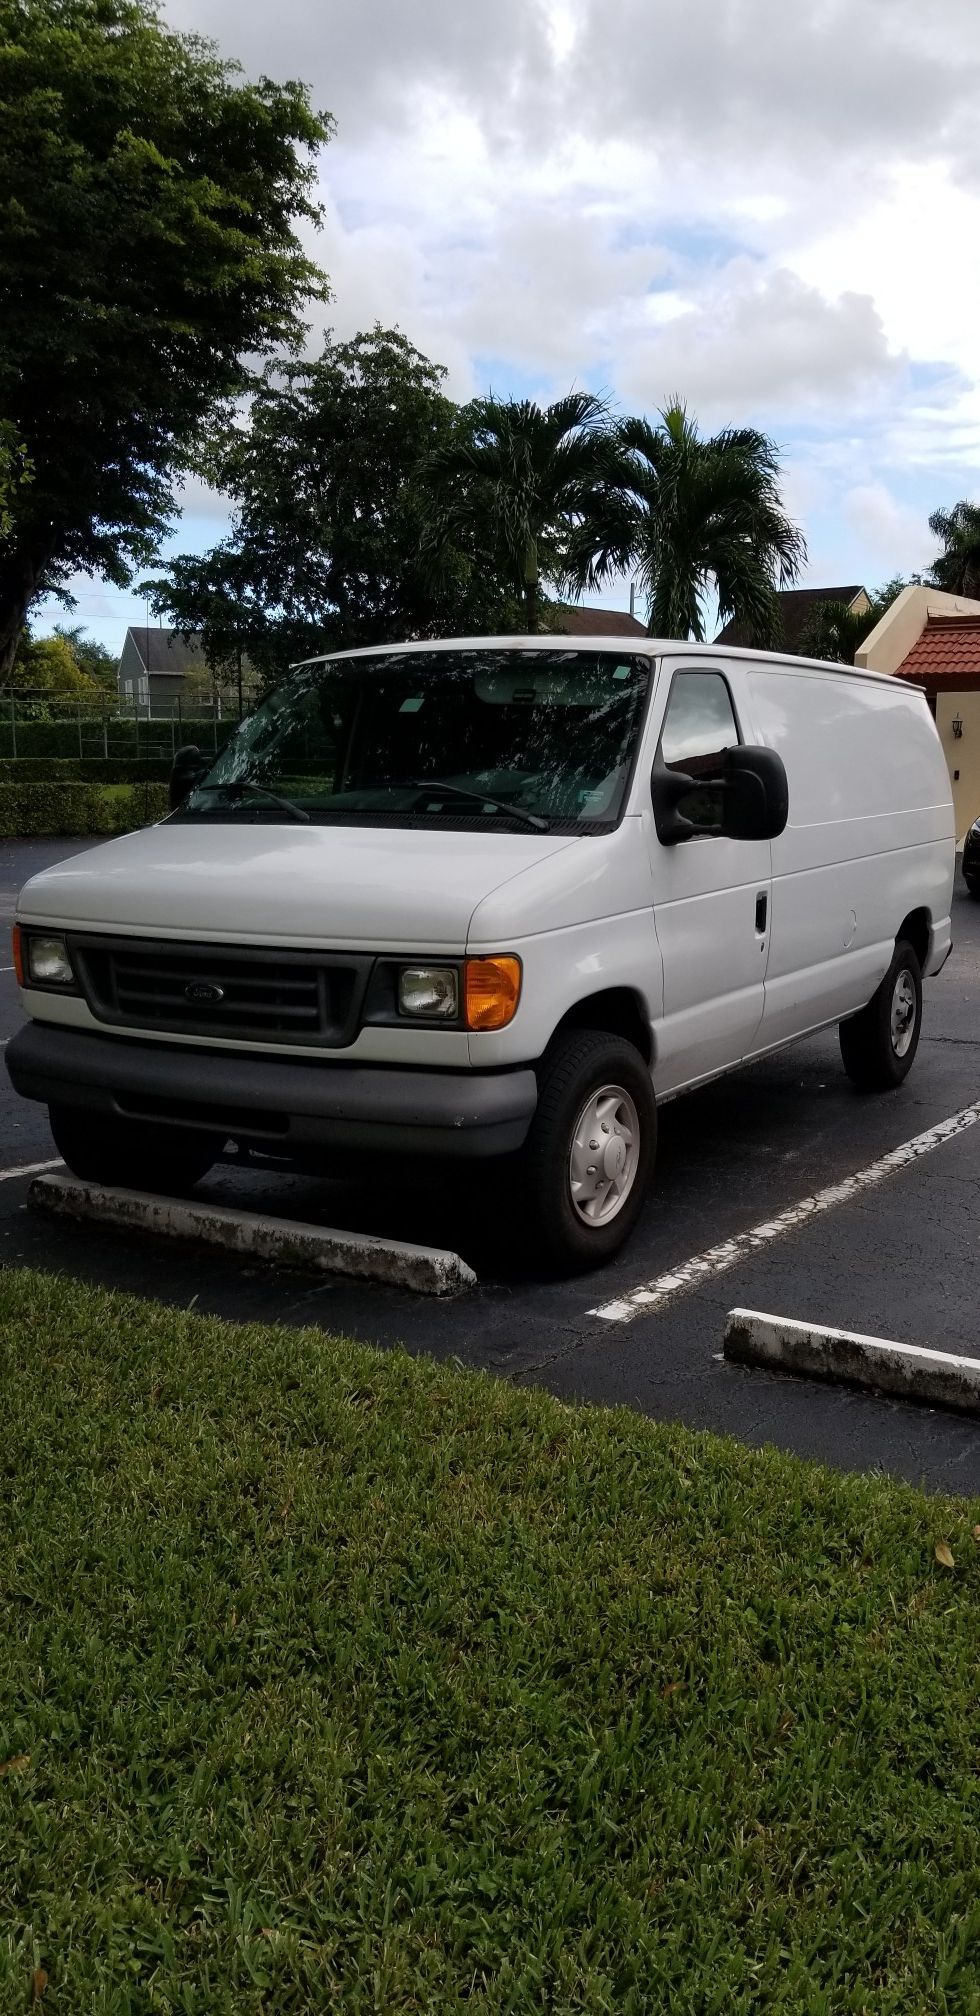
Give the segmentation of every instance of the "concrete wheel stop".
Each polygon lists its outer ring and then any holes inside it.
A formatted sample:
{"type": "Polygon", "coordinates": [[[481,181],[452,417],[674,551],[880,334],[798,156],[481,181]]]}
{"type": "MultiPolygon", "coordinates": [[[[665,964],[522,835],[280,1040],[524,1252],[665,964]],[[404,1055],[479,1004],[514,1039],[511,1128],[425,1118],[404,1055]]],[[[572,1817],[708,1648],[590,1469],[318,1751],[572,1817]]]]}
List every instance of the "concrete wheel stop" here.
{"type": "Polygon", "coordinates": [[[330,1228],[212,1204],[204,1200],[175,1198],[82,1181],[66,1173],[38,1176],[29,1188],[29,1204],[67,1217],[185,1241],[196,1241],[273,1265],[368,1280],[433,1296],[454,1296],[478,1285],[475,1273],[457,1254],[358,1232],[330,1228]]]}
{"type": "Polygon", "coordinates": [[[844,1385],[929,1406],[937,1406],[980,1416],[980,1358],[973,1358],[808,1323],[738,1307],[729,1312],[724,1340],[724,1358],[730,1362],[844,1385]]]}

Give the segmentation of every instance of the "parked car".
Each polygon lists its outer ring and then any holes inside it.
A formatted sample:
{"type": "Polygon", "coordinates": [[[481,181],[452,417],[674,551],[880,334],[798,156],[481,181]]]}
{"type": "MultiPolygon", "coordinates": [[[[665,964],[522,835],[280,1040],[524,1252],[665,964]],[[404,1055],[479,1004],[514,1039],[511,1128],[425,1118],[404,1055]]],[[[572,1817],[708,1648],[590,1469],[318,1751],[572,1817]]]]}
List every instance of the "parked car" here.
{"type": "Polygon", "coordinates": [[[970,894],[975,898],[980,899],[980,817],[971,826],[966,838],[963,854],[963,876],[970,894]]]}
{"type": "Polygon", "coordinates": [[[500,1159],[509,1194],[519,1185],[545,1255],[562,1269],[593,1265],[616,1253],[639,1217],[653,1166],[659,1105],[822,1026],[839,1023],[844,1066],[859,1087],[895,1088],[910,1070],[920,1035],[923,974],[937,974],[949,951],[955,829],[946,764],[924,697],[900,681],[845,667],[690,644],[537,638],[415,644],[321,658],[301,665],[210,763],[190,749],[174,765],[174,811],[162,824],[82,854],[33,878],[20,895],[15,947],[29,1022],[5,1051],[15,1088],[48,1104],[57,1148],[79,1177],[167,1190],[199,1181],[230,1139],[290,1158],[418,1155],[500,1159]]]}

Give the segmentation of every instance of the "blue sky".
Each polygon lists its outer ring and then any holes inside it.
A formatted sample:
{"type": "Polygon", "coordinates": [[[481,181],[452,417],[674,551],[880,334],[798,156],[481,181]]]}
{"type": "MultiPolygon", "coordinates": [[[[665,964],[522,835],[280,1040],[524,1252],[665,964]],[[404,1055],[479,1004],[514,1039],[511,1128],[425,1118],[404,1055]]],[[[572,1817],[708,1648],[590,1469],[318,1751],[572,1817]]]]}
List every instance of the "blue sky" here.
{"type": "MultiPolygon", "coordinates": [[[[784,448],[784,498],[808,537],[810,583],[877,582],[927,564],[935,548],[926,524],[931,509],[980,492],[980,7],[968,0],[756,0],[443,0],[277,0],[167,0],[172,24],[211,35],[250,71],[305,78],[338,125],[320,165],[324,226],[311,248],[331,277],[335,299],[309,336],[316,349],[326,322],[343,336],[381,319],[447,366],[456,396],[486,389],[550,397],[576,383],[607,391],[623,409],[651,412],[678,391],[705,426],[762,424],[784,448]]],[[[117,649],[127,623],[145,620],[140,601],[79,580],[77,621],[117,649]]],[[[172,550],[203,550],[223,534],[223,503],[192,488],[172,550]]]]}

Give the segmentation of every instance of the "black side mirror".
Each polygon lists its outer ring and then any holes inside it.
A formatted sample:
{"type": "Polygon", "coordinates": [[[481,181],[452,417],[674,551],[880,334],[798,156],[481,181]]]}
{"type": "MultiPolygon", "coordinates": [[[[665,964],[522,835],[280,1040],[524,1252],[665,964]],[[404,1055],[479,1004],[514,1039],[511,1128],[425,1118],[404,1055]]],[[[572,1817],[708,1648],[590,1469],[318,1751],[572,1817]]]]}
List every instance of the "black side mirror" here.
{"type": "Polygon", "coordinates": [[[203,778],[211,766],[197,745],[184,745],[176,750],[169,780],[169,802],[171,811],[177,809],[186,799],[191,791],[203,778]]]}
{"type": "Polygon", "coordinates": [[[786,828],[789,808],[788,782],[784,764],[778,753],[765,747],[738,746],[726,753],[722,829],[726,837],[745,840],[763,840],[778,837],[786,828]]]}
{"type": "Polygon", "coordinates": [[[657,835],[663,845],[673,845],[700,835],[749,840],[776,838],[785,828],[788,816],[788,783],[784,765],[777,753],[766,748],[742,745],[728,750],[716,769],[702,778],[672,769],[658,759],[650,782],[657,835]]]}

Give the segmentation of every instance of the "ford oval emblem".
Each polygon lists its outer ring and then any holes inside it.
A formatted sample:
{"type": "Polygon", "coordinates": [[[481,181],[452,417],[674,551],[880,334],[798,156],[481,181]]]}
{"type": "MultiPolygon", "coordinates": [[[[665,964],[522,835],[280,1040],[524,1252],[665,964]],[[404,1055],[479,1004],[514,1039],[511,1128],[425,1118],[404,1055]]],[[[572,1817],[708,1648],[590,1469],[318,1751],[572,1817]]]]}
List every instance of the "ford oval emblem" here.
{"type": "Polygon", "coordinates": [[[191,1004],[209,1007],[219,1005],[225,998],[224,989],[215,983],[207,981],[196,981],[186,986],[184,990],[185,999],[191,1004]]]}

